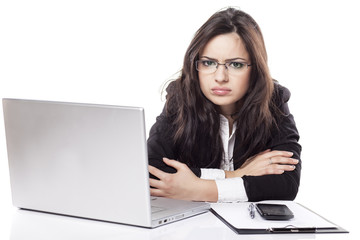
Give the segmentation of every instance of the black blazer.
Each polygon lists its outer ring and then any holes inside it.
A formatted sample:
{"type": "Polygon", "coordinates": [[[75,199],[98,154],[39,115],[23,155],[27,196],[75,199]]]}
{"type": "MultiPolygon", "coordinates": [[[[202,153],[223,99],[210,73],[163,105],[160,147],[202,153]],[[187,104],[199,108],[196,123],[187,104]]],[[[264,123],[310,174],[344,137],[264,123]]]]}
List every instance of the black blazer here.
{"type": "MultiPolygon", "coordinates": [[[[278,130],[275,131],[271,139],[269,139],[267,149],[276,150],[281,150],[293,152],[293,158],[300,160],[294,171],[284,173],[280,175],[248,176],[243,176],[244,185],[249,201],[274,200],[292,200],[296,197],[300,183],[301,161],[300,159],[301,147],[298,142],[299,136],[292,113],[291,115],[287,103],[290,97],[290,91],[275,82],[275,100],[278,107],[285,115],[278,124],[278,130]]],[[[152,126],[147,143],[148,147],[149,164],[166,172],[174,173],[176,170],[166,165],[162,160],[163,156],[172,159],[178,159],[177,149],[172,138],[173,129],[172,120],[166,117],[165,109],[156,119],[156,123],[152,126]]],[[[206,151],[206,142],[199,142],[199,151],[206,151]]],[[[200,168],[190,168],[200,178],[201,172],[200,168]]],[[[244,163],[235,163],[234,168],[238,168],[244,163]]],[[[237,141],[235,139],[235,149],[237,145],[237,141]]],[[[205,168],[208,166],[200,166],[205,168]]],[[[257,152],[252,155],[258,154],[257,152]]]]}

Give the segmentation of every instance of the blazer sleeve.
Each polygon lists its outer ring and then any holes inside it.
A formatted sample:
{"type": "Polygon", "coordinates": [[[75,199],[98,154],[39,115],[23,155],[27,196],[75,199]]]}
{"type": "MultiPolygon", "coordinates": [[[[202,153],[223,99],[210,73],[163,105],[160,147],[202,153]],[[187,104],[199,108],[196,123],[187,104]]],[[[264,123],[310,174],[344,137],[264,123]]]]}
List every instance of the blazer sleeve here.
{"type": "MultiPolygon", "coordinates": [[[[162,159],[165,157],[171,159],[178,160],[178,152],[172,137],[173,135],[173,127],[171,123],[171,119],[167,118],[165,115],[165,111],[163,111],[160,116],[157,117],[155,124],[151,127],[148,140],[147,139],[148,153],[148,157],[149,165],[153,166],[165,172],[170,173],[175,173],[177,170],[165,164],[162,159]]],[[[190,168],[199,178],[201,174],[200,168],[190,168]]],[[[151,174],[150,175],[151,178],[157,178],[151,174]]]]}
{"type": "Polygon", "coordinates": [[[294,119],[288,108],[288,101],[290,97],[290,93],[288,89],[280,86],[278,90],[279,98],[278,108],[285,114],[278,122],[278,127],[269,143],[269,149],[276,150],[282,150],[292,152],[293,154],[292,158],[298,159],[299,161],[294,171],[285,172],[280,175],[250,176],[244,176],[243,178],[246,191],[249,201],[274,200],[294,200],[297,194],[300,182],[301,164],[300,154],[301,152],[301,147],[298,142],[299,136],[294,119]]]}

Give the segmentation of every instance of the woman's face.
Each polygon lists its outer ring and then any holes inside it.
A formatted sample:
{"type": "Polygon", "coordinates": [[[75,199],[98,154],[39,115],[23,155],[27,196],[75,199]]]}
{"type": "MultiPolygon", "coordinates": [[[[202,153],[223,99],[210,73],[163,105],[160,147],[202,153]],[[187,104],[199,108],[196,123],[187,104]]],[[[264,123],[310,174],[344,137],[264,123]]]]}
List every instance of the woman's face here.
{"type": "Polygon", "coordinates": [[[217,63],[221,63],[217,67],[216,71],[212,73],[199,69],[198,75],[199,77],[201,91],[202,91],[206,98],[219,107],[221,114],[228,115],[236,112],[236,106],[238,101],[243,98],[249,88],[250,70],[245,64],[250,64],[248,52],[246,50],[242,40],[237,33],[230,33],[216,36],[207,43],[204,49],[200,54],[200,60],[197,67],[209,68],[212,64],[213,68],[217,63]],[[227,62],[227,66],[221,64],[225,64],[227,62]]]}

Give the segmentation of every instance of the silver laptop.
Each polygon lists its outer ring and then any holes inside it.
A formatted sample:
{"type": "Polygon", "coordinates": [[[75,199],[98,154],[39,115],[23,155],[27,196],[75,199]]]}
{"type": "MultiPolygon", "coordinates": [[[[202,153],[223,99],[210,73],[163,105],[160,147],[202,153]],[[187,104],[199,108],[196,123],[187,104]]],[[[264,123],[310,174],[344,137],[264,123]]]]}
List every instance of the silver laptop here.
{"type": "Polygon", "coordinates": [[[3,99],[3,106],[13,205],[20,208],[133,225],[151,228],[205,212],[211,207],[208,203],[175,200],[171,199],[150,197],[149,184],[148,162],[144,113],[143,108],[55,102],[14,99],[3,99]]]}

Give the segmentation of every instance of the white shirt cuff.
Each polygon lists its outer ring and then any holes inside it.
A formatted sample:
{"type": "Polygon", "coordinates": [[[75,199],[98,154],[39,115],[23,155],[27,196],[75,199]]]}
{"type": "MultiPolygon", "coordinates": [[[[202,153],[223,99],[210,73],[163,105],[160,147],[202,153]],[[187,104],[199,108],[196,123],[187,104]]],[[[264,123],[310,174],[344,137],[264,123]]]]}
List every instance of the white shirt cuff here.
{"type": "Polygon", "coordinates": [[[218,202],[244,202],[248,201],[248,198],[245,189],[243,181],[243,179],[238,177],[239,178],[233,178],[219,179],[215,180],[215,181],[217,185],[218,193],[218,202]]]}
{"type": "Polygon", "coordinates": [[[210,180],[225,179],[225,174],[224,170],[218,169],[209,169],[201,168],[201,174],[200,178],[203,179],[210,180]]]}

